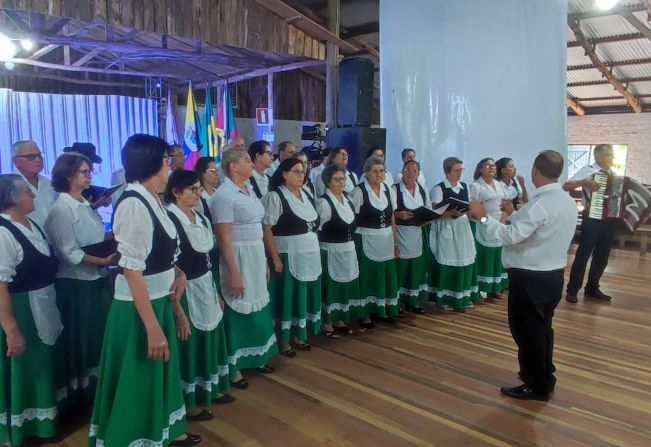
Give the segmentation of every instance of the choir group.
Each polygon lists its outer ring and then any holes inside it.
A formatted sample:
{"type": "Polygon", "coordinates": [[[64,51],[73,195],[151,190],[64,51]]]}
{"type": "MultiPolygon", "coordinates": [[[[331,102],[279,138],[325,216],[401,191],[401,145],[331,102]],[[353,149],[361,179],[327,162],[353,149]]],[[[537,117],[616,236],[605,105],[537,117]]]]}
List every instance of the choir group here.
{"type": "Polygon", "coordinates": [[[279,158],[274,161],[269,142],[255,141],[247,150],[240,141],[224,152],[219,167],[211,157],[200,158],[192,171],[183,169],[183,153],[158,137],[138,134],[129,138],[121,152],[125,185],[113,199],[112,232],[107,232],[95,208],[107,200],[88,201],[83,194],[91,186],[93,163],[101,162],[91,144],[61,154],[51,170],[51,181],[40,175],[44,156],[32,140],[13,144],[12,157],[18,173],[0,175],[0,336],[8,354],[0,357],[0,445],[20,445],[26,437],[55,437],[57,419],[92,407],[89,447],[191,446],[201,442],[201,437],[186,432],[186,421],[212,420],[211,403],[226,404],[233,401],[229,388],[248,388],[247,372],[274,373],[270,360],[279,354],[291,357],[310,349],[309,336],[320,332],[332,339],[372,330],[377,321],[391,324],[408,312],[425,313],[424,302],[431,301],[446,311],[464,312],[478,303],[493,302],[509,286],[501,260],[501,244],[473,222],[462,209],[449,205],[451,198],[460,202],[481,199],[489,215],[505,223],[502,202],[511,200],[516,208],[528,199],[523,178],[517,175],[513,160],[485,158],[476,165],[473,184],[462,183],[463,161],[454,157],[444,159],[442,180],[428,187],[413,149],[402,151],[403,169],[393,177],[386,168],[384,147],[369,150],[361,178],[347,169],[347,148],[332,148],[323,163],[310,171],[307,157],[287,141],[279,146],[279,158]],[[87,248],[100,245],[102,254],[87,248]]]}

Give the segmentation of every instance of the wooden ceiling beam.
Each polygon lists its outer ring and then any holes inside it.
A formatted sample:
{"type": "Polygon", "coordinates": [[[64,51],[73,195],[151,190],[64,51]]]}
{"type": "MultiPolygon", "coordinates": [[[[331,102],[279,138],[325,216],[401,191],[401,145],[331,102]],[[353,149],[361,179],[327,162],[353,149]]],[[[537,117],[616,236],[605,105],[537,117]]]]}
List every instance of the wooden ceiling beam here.
{"type": "Polygon", "coordinates": [[[580,22],[577,20],[572,20],[568,19],[568,24],[574,33],[578,41],[584,49],[586,54],[594,65],[602,74],[604,78],[608,79],[613,86],[627,101],[630,107],[637,113],[642,112],[642,108],[638,99],[612,74],[612,70],[598,58],[595,52],[594,47],[590,45],[580,27],[580,22]]]}
{"type": "Polygon", "coordinates": [[[643,22],[636,16],[628,8],[620,7],[615,10],[623,17],[647,39],[651,40],[651,29],[643,22]]]}
{"type": "Polygon", "coordinates": [[[585,115],[585,111],[576,98],[573,98],[569,96],[567,98],[567,107],[573,110],[576,114],[580,116],[584,116],[585,115]]]}
{"type": "Polygon", "coordinates": [[[581,13],[568,14],[568,21],[579,21],[589,19],[616,15],[620,15],[619,9],[626,9],[631,12],[638,12],[647,11],[647,6],[643,4],[638,4],[619,8],[615,8],[608,10],[604,10],[592,11],[581,13]]]}
{"type": "MultiPolygon", "coordinates": [[[[615,100],[621,100],[625,99],[620,96],[597,96],[599,97],[594,97],[576,98],[577,101],[586,102],[594,101],[615,100]]],[[[638,95],[635,97],[639,99],[642,98],[651,98],[651,95],[638,95]]]]}
{"type": "MultiPolygon", "coordinates": [[[[645,39],[646,38],[643,34],[638,32],[639,33],[634,33],[619,35],[603,37],[588,39],[589,44],[593,45],[615,42],[621,42],[628,41],[645,39]]],[[[580,47],[582,45],[576,41],[566,43],[568,48],[580,47]]]]}
{"type": "Polygon", "coordinates": [[[281,0],[255,0],[262,6],[284,19],[292,19],[292,25],[301,30],[311,37],[321,41],[326,41],[335,44],[345,53],[352,53],[358,51],[356,47],[345,41],[329,31],[327,29],[281,0]]]}
{"type": "MultiPolygon", "coordinates": [[[[608,67],[626,66],[631,65],[636,65],[651,64],[651,58],[644,59],[635,59],[629,60],[617,61],[601,62],[608,67]]],[[[567,66],[567,70],[570,71],[582,70],[591,69],[597,69],[598,67],[593,64],[584,64],[582,65],[567,66]]]]}
{"type": "Polygon", "coordinates": [[[144,83],[134,83],[110,81],[93,80],[89,80],[64,76],[56,75],[49,73],[35,73],[19,70],[18,71],[14,70],[13,72],[5,72],[1,75],[7,77],[12,76],[16,76],[34,79],[43,79],[56,81],[73,84],[84,85],[93,85],[109,87],[120,87],[137,89],[144,89],[145,85],[144,83]]]}
{"type": "Polygon", "coordinates": [[[349,39],[354,37],[363,35],[368,34],[379,33],[379,22],[375,21],[356,26],[349,27],[344,31],[342,29],[341,36],[342,39],[349,39]]]}
{"type": "MultiPolygon", "coordinates": [[[[600,79],[602,80],[576,82],[568,83],[566,87],[579,87],[601,85],[611,84],[607,79],[600,79]]],[[[636,82],[647,82],[651,81],[651,76],[647,77],[623,78],[619,80],[625,85],[636,82]]]]}

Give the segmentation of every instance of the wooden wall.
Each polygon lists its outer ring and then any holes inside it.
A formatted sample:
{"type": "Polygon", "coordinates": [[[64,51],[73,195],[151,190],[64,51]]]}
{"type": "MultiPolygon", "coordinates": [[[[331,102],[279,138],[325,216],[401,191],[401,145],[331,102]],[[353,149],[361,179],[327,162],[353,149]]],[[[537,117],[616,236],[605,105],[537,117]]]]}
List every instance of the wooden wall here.
{"type": "Polygon", "coordinates": [[[164,34],[179,36],[203,41],[214,44],[225,44],[238,47],[325,59],[325,44],[317,41],[308,36],[253,0],[0,0],[0,7],[25,10],[56,16],[70,17],[89,22],[96,21],[164,34]]]}
{"type": "MultiPolygon", "coordinates": [[[[325,119],[325,83],[299,70],[274,74],[274,119],[323,122],[325,119]]],[[[256,118],[255,109],[259,107],[267,107],[267,76],[242,81],[237,84],[237,92],[238,106],[235,112],[236,117],[249,118],[256,118]]]]}

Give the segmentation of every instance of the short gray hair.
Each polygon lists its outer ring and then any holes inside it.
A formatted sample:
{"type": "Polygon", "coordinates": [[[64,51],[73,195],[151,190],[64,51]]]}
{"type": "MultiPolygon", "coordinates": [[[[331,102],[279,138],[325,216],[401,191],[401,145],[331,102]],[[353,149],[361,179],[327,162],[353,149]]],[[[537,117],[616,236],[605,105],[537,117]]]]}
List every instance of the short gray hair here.
{"type": "Polygon", "coordinates": [[[12,158],[18,156],[24,147],[33,146],[38,148],[38,146],[34,141],[30,140],[20,140],[14,143],[13,142],[11,153],[12,158]]]}
{"type": "Polygon", "coordinates": [[[346,169],[342,167],[333,164],[328,166],[322,171],[321,178],[325,186],[327,187],[335,173],[342,172],[346,176],[346,169]]]}
{"type": "Polygon", "coordinates": [[[19,197],[23,190],[28,187],[27,183],[23,178],[23,177],[17,174],[4,174],[0,176],[0,213],[16,205],[19,197]]]}
{"type": "Polygon", "coordinates": [[[230,175],[230,165],[237,162],[248,153],[245,148],[229,148],[228,150],[224,151],[222,155],[221,166],[225,174],[228,176],[230,175]]]}
{"type": "Polygon", "coordinates": [[[370,156],[365,161],[363,167],[365,175],[368,171],[369,173],[373,166],[377,165],[381,165],[384,167],[386,166],[384,161],[382,158],[375,156],[370,156]]]}

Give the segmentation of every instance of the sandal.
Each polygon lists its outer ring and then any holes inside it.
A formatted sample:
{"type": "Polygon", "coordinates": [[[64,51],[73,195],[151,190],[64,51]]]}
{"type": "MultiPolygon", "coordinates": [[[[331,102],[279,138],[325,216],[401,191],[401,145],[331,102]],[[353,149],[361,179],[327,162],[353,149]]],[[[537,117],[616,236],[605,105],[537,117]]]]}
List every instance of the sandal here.
{"type": "Polygon", "coordinates": [[[190,421],[206,421],[211,420],[215,417],[214,416],[210,411],[204,408],[198,414],[192,415],[188,414],[186,418],[190,421]]]}
{"type": "Polygon", "coordinates": [[[249,386],[249,384],[246,378],[242,377],[240,380],[236,381],[235,382],[231,381],[231,386],[235,388],[242,389],[247,389],[249,386]]]}
{"type": "Polygon", "coordinates": [[[172,441],[169,445],[171,447],[188,447],[196,445],[200,443],[202,439],[201,436],[188,433],[186,433],[186,438],[182,440],[176,440],[172,441]]]}

